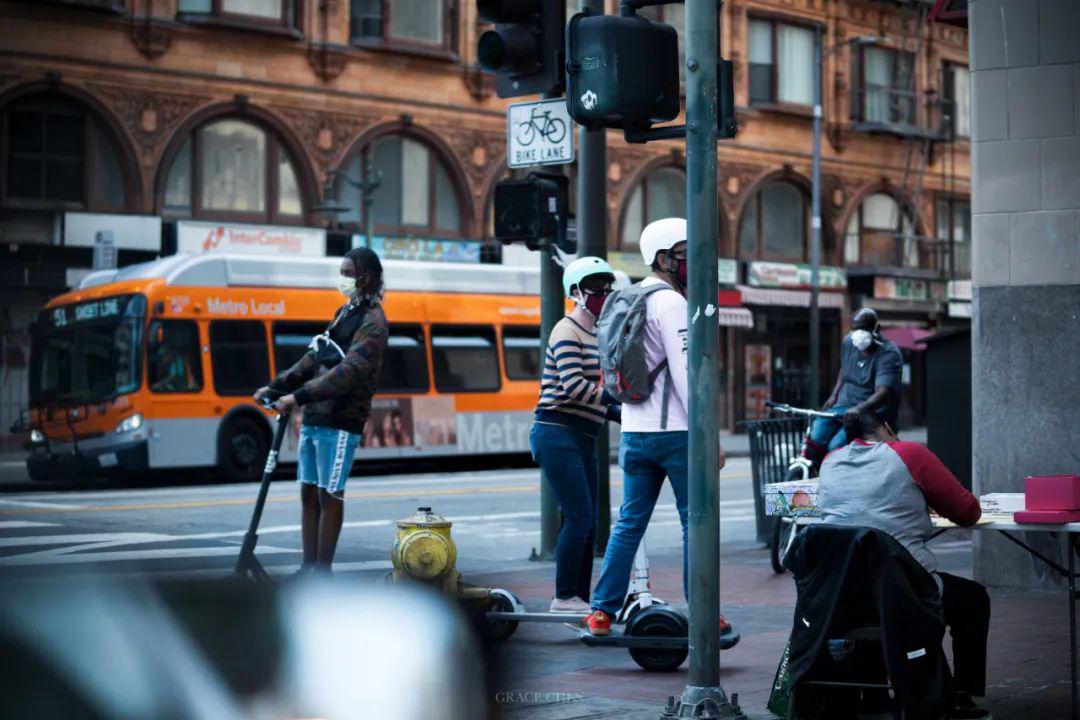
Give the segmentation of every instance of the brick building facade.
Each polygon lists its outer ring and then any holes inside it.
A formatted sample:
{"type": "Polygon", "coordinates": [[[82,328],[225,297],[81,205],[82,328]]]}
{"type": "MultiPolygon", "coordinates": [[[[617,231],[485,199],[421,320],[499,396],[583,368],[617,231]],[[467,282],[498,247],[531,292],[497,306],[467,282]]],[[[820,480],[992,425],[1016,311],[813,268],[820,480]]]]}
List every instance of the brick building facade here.
{"type": "MultiPolygon", "coordinates": [[[[46,298],[71,286],[91,265],[93,233],[86,237],[87,218],[112,217],[120,264],[186,249],[184,227],[200,223],[325,230],[330,222],[318,205],[331,201],[345,207],[326,236],[327,252],[339,252],[368,227],[379,238],[460,241],[468,259],[498,262],[500,250],[489,238],[492,186],[505,175],[505,105],[476,64],[476,39],[484,28],[468,0],[44,0],[0,3],[0,237],[3,247],[3,432],[26,404],[27,329],[46,298]],[[382,172],[368,219],[355,185],[369,167],[382,172]]],[[[820,27],[824,48],[823,259],[837,271],[836,292],[824,292],[825,370],[833,374],[843,314],[872,304],[892,326],[936,327],[949,323],[947,281],[968,278],[969,172],[966,29],[925,21],[929,3],[918,0],[729,0],[722,9],[721,54],[734,60],[740,135],[719,148],[720,254],[734,262],[727,280],[753,314],[753,327],[725,331],[726,423],[747,416],[764,393],[799,402],[806,373],[805,306],[798,266],[809,259],[813,35],[820,27]]],[[[678,141],[628,145],[612,131],[607,150],[608,237],[614,263],[633,271],[636,232],[649,219],[683,212],[684,151],[678,141]]],[[[669,6],[650,15],[681,27],[681,6],[669,6]]],[[[916,388],[910,412],[919,413],[916,388]]]]}

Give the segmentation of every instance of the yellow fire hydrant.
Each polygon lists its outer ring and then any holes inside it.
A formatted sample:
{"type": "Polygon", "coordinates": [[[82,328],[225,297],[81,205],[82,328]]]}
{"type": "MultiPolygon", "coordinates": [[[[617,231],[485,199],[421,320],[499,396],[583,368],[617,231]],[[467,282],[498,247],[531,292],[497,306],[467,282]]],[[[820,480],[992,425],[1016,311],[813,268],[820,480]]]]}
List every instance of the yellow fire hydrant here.
{"type": "Polygon", "coordinates": [[[460,574],[456,569],[456,547],[451,536],[451,523],[441,516],[434,514],[430,507],[419,507],[416,514],[397,521],[397,533],[391,556],[394,569],[393,580],[396,584],[404,580],[418,581],[432,586],[449,595],[458,595],[460,574]]]}

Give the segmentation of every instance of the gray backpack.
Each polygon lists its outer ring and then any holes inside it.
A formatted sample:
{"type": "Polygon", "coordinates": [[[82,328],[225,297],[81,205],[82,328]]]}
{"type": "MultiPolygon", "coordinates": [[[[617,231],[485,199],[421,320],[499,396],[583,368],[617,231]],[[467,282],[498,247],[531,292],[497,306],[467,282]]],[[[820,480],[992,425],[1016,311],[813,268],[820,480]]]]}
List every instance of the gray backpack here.
{"type": "Polygon", "coordinates": [[[612,293],[606,300],[596,326],[600,362],[605,391],[621,403],[639,404],[649,397],[656,379],[662,371],[666,375],[660,427],[666,428],[671,379],[666,359],[650,370],[647,362],[644,335],[647,318],[647,297],[657,291],[671,290],[669,285],[661,283],[643,287],[639,283],[612,293]]]}

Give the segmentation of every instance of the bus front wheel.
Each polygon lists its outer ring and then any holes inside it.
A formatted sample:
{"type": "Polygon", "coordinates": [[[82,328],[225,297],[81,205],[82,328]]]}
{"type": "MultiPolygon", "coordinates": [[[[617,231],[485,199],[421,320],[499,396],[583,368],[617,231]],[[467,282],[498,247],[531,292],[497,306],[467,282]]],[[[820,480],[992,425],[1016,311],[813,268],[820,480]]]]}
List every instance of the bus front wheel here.
{"type": "Polygon", "coordinates": [[[245,417],[236,417],[227,422],[220,435],[218,453],[218,471],[224,479],[234,482],[251,482],[260,479],[269,448],[267,433],[255,420],[245,417]]]}

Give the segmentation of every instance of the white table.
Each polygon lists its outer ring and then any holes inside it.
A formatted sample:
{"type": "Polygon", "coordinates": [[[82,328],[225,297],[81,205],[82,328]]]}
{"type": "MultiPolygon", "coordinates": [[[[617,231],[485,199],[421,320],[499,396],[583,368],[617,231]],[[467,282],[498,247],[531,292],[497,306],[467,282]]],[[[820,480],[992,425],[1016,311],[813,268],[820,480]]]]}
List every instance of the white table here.
{"type": "MultiPolygon", "coordinates": [[[[975,525],[968,528],[977,531],[995,531],[1043,562],[1066,580],[1069,602],[1071,697],[1071,720],[1080,720],[1080,687],[1078,683],[1078,648],[1077,625],[1077,603],[1080,599],[1080,593],[1077,589],[1077,582],[1080,577],[1076,569],[1076,558],[1080,551],[1080,522],[1060,524],[1017,523],[1005,516],[986,516],[975,525]],[[1067,567],[1063,567],[1030,546],[1014,534],[1020,532],[1053,532],[1066,533],[1069,538],[1067,553],[1067,567]]],[[[781,556],[785,556],[800,526],[821,523],[822,517],[804,515],[796,517],[781,517],[779,521],[796,523],[796,532],[792,532],[781,556]]],[[[937,529],[933,537],[952,529],[961,527],[941,517],[932,516],[932,524],[937,529]]]]}

